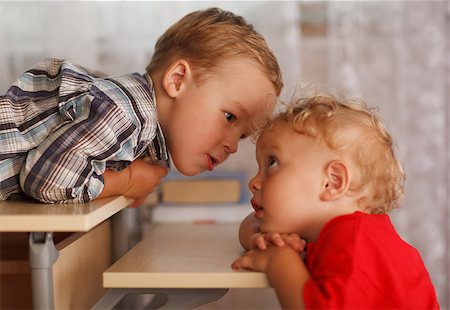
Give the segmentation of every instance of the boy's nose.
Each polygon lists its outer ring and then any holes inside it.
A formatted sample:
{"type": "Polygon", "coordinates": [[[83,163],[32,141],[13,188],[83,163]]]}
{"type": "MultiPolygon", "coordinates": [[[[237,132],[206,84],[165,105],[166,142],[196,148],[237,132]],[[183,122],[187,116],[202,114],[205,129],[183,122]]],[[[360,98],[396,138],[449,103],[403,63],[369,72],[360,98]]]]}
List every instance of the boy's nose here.
{"type": "Polygon", "coordinates": [[[230,154],[232,153],[236,153],[238,148],[238,141],[233,140],[229,139],[230,140],[225,141],[224,146],[226,152],[230,154]]]}
{"type": "Polygon", "coordinates": [[[258,175],[256,175],[249,181],[248,186],[250,190],[254,195],[255,193],[255,192],[261,189],[260,181],[258,177],[258,175]]]}

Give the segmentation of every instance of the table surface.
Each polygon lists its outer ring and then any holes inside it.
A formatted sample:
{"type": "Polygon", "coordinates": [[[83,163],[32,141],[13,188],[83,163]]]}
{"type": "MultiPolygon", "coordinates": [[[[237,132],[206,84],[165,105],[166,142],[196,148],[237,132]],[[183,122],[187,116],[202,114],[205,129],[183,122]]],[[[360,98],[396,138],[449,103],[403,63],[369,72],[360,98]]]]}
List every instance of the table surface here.
{"type": "Polygon", "coordinates": [[[88,203],[81,204],[45,204],[32,201],[0,201],[0,232],[79,232],[88,231],[124,208],[132,202],[132,200],[123,196],[117,196],[103,199],[95,200],[88,203]]]}
{"type": "Polygon", "coordinates": [[[238,223],[197,224],[183,223],[151,223],[145,238],[141,241],[113,265],[103,273],[103,287],[108,288],[261,288],[270,287],[265,274],[258,272],[233,270],[229,265],[244,252],[238,241],[238,223]]]}

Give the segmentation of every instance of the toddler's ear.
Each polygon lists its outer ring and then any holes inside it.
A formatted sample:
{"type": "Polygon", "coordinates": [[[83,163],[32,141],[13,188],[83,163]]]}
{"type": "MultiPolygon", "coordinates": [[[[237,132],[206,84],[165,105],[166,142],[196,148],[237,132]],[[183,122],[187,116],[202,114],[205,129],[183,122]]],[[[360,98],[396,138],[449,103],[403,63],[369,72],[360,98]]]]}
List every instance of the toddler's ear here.
{"type": "Polygon", "coordinates": [[[327,201],[331,200],[335,200],[343,196],[348,191],[350,181],[349,168],[345,162],[337,160],[334,160],[327,165],[324,172],[324,179],[322,187],[322,191],[320,196],[321,200],[327,201]]]}
{"type": "Polygon", "coordinates": [[[178,96],[184,89],[186,82],[191,79],[191,69],[189,64],[185,59],[180,59],[175,61],[168,67],[164,73],[162,83],[164,88],[166,92],[169,97],[174,98],[178,96]]]}

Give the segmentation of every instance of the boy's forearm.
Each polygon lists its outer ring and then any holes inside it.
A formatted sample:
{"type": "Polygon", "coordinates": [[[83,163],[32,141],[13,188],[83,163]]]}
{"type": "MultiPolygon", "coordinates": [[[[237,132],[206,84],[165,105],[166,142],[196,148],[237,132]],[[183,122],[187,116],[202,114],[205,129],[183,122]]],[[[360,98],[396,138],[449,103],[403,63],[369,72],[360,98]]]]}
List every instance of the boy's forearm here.
{"type": "Polygon", "coordinates": [[[242,246],[246,249],[250,249],[254,247],[255,246],[251,244],[251,237],[257,233],[259,232],[259,222],[254,216],[253,212],[252,212],[241,222],[239,230],[239,239],[242,246]]]}
{"type": "Polygon", "coordinates": [[[130,172],[128,168],[121,171],[106,170],[103,174],[104,183],[104,187],[100,195],[94,199],[97,199],[114,196],[121,195],[125,192],[128,187],[130,178],[130,172]]]}
{"type": "Polygon", "coordinates": [[[293,249],[285,248],[289,251],[283,251],[274,257],[266,270],[266,274],[270,282],[276,293],[281,306],[284,309],[304,309],[303,290],[304,285],[310,277],[309,273],[303,261],[298,254],[293,249]]]}
{"type": "Polygon", "coordinates": [[[106,170],[103,175],[104,181],[104,187],[102,192],[98,198],[111,197],[109,196],[123,195],[129,198],[140,199],[145,197],[155,189],[159,185],[161,180],[168,172],[167,167],[150,163],[142,158],[138,158],[131,163],[128,167],[119,172],[117,171],[106,170]]]}

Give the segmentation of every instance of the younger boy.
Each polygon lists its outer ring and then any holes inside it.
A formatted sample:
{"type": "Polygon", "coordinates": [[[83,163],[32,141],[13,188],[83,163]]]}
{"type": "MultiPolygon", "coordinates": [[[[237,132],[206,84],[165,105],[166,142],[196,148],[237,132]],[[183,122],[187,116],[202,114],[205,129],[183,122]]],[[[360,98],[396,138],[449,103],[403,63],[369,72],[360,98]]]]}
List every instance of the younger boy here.
{"type": "Polygon", "coordinates": [[[84,202],[99,198],[122,194],[132,198],[142,198],[152,191],[168,170],[157,162],[168,162],[168,151],[177,169],[185,175],[194,175],[213,168],[227,159],[229,155],[237,151],[238,140],[248,135],[256,118],[269,114],[282,87],[281,75],[277,61],[264,40],[241,16],[215,8],[190,13],[173,25],[158,39],[152,59],[143,76],[136,73],[111,77],[99,77],[80,66],[61,60],[50,59],[28,71],[0,98],[0,199],[5,200],[16,194],[25,194],[44,202],[84,202]]]}
{"type": "Polygon", "coordinates": [[[430,309],[439,308],[432,282],[417,250],[402,240],[397,234],[386,213],[398,206],[403,195],[405,177],[402,169],[394,154],[392,139],[375,114],[363,104],[340,102],[328,96],[316,96],[300,100],[285,112],[276,117],[265,126],[257,142],[256,155],[259,168],[258,174],[248,183],[253,194],[252,205],[255,212],[244,220],[240,234],[242,245],[252,249],[232,263],[234,268],[246,268],[265,272],[276,292],[282,308],[347,308],[368,309],[379,308],[402,309],[430,309]],[[304,246],[298,236],[306,240],[305,261],[300,256],[304,246]],[[248,229],[252,223],[259,226],[259,230],[248,229]]]}

